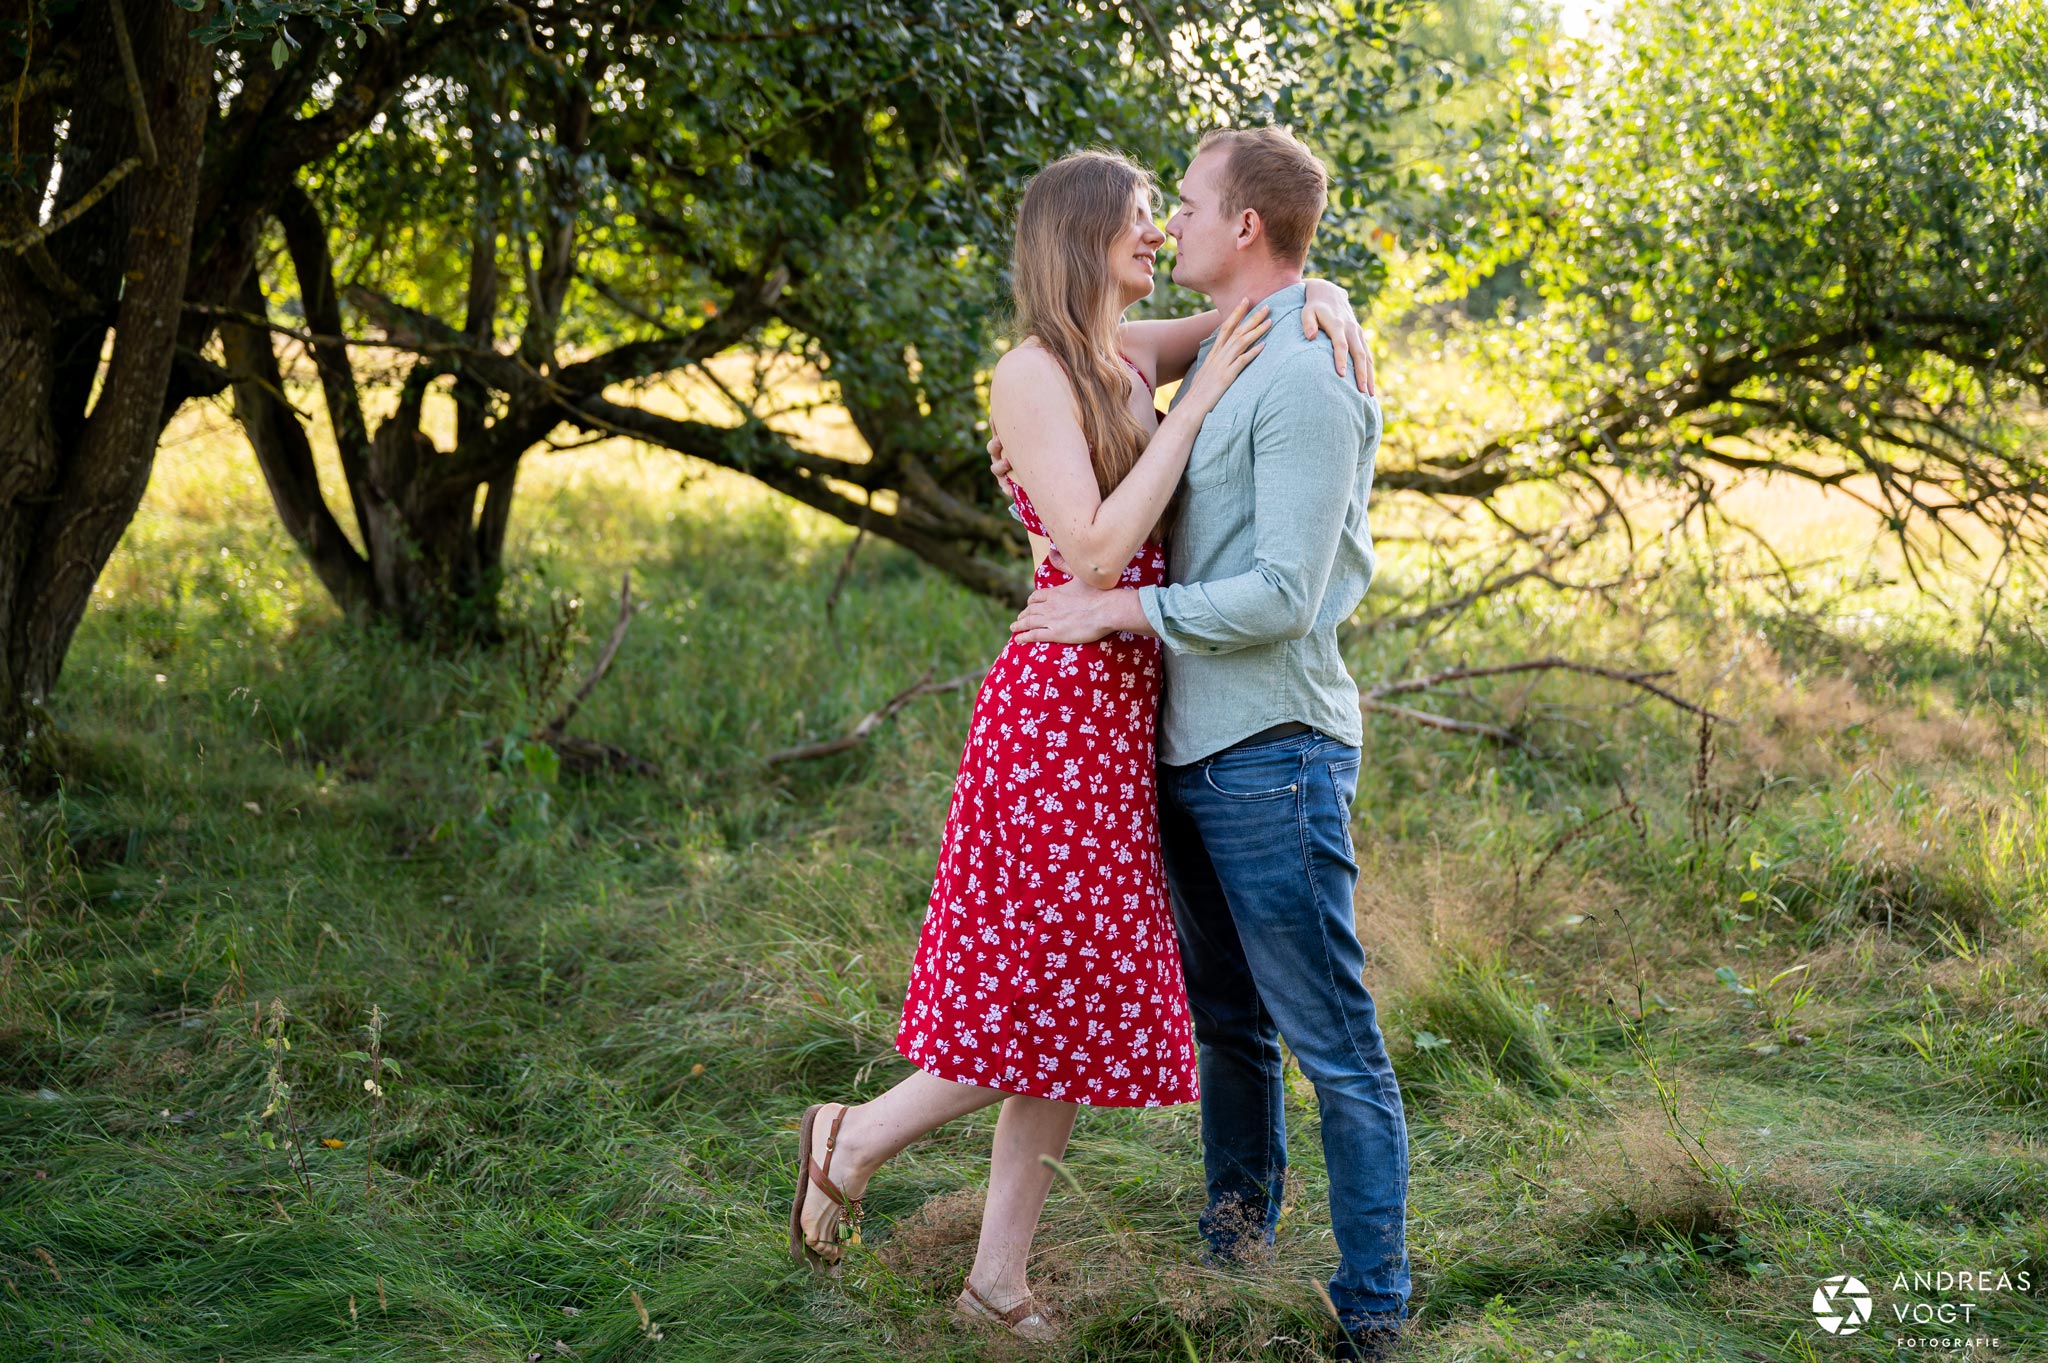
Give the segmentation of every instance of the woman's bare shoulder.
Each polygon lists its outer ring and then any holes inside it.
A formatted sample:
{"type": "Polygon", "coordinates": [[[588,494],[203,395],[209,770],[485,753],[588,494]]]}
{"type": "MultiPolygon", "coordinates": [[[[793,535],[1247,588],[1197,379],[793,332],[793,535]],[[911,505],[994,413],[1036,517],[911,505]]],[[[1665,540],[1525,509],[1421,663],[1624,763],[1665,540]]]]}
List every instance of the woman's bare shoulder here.
{"type": "Polygon", "coordinates": [[[993,373],[998,377],[1006,377],[1013,382],[1037,383],[1057,380],[1064,385],[1065,371],[1053,354],[1033,339],[1028,338],[1012,346],[998,361],[993,373]]]}
{"type": "Polygon", "coordinates": [[[998,360],[992,375],[991,398],[997,400],[1020,401],[1028,403],[1053,402],[1063,398],[1071,403],[1073,396],[1071,383],[1064,369],[1050,351],[1027,339],[1014,346],[998,360]]]}

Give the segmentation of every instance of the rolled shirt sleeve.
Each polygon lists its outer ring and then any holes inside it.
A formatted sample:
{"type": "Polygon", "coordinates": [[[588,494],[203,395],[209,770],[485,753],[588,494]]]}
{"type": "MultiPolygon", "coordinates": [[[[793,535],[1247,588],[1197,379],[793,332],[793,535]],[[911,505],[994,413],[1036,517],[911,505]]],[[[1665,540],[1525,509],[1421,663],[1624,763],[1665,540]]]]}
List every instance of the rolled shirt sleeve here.
{"type": "Polygon", "coordinates": [[[1375,453],[1381,426],[1377,402],[1359,393],[1350,379],[1335,373],[1325,351],[1319,348],[1296,353],[1262,398],[1253,418],[1251,465],[1253,563],[1248,570],[1223,579],[1139,588],[1140,604],[1152,629],[1171,651],[1215,655],[1302,636],[1314,628],[1347,517],[1360,457],[1375,453]]]}

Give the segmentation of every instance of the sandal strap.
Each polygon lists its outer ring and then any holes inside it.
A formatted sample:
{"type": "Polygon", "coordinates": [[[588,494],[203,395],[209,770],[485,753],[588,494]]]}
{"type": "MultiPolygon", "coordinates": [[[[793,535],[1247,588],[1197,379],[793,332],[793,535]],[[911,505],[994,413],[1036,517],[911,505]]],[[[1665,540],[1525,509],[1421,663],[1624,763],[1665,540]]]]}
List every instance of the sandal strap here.
{"type": "Polygon", "coordinates": [[[968,1282],[963,1284],[965,1292],[979,1308],[1008,1326],[1013,1327],[1025,1320],[1035,1316],[1043,1317],[1042,1310],[1034,1297],[1028,1295],[1007,1310],[999,1309],[968,1282]]]}
{"type": "Polygon", "coordinates": [[[812,1184],[822,1191],[837,1205],[843,1208],[847,1206],[849,1201],[841,1189],[825,1174],[816,1161],[812,1160],[809,1166],[809,1174],[812,1184]]]}
{"type": "Polygon", "coordinates": [[[811,1181],[833,1201],[842,1208],[851,1209],[853,1203],[828,1175],[841,1126],[849,1110],[846,1104],[840,1104],[838,1113],[833,1120],[826,1136],[824,1161],[822,1167],[814,1156],[810,1163],[809,1174],[811,1181]]]}

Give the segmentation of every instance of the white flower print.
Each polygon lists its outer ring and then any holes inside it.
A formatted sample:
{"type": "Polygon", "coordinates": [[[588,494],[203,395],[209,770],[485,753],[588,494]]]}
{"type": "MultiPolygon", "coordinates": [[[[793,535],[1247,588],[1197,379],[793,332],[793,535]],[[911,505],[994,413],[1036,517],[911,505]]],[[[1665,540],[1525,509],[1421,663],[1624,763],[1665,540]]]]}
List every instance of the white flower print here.
{"type": "MultiPolygon", "coordinates": [[[[1190,1101],[1197,1095],[1194,1048],[1159,856],[1153,749],[1161,674],[1157,640],[1115,634],[1093,645],[1006,645],[979,692],[958,771],[897,1041],[898,1049],[927,1071],[958,1081],[1073,1101],[1143,1106],[1190,1101]]],[[[1131,586],[1164,581],[1166,563],[1160,546],[1148,543],[1135,554],[1122,579],[1131,586]]],[[[1039,586],[1054,585],[1066,578],[1048,562],[1040,567],[1039,586]]],[[[1020,489],[1019,511],[1033,531],[1043,531],[1020,489]]]]}

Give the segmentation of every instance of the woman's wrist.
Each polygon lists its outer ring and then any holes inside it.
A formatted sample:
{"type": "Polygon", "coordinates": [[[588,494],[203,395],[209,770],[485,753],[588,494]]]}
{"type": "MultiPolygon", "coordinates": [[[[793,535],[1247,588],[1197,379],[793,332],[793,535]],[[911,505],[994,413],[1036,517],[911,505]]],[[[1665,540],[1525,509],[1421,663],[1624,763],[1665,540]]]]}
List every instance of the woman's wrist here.
{"type": "Polygon", "coordinates": [[[1170,426],[1175,427],[1174,434],[1181,437],[1190,448],[1210,407],[1192,399],[1196,396],[1191,394],[1174,405],[1158,428],[1163,433],[1170,426]]]}

